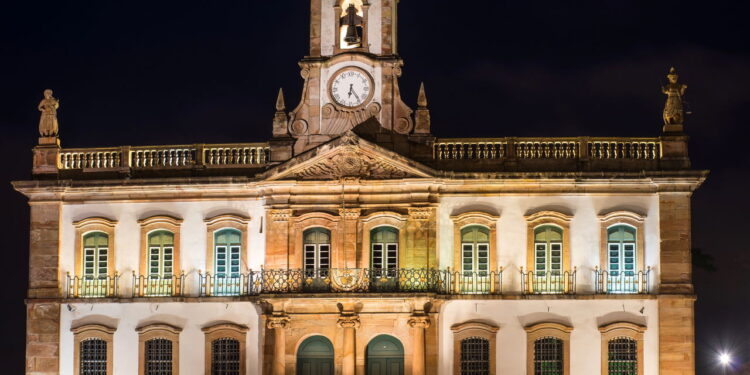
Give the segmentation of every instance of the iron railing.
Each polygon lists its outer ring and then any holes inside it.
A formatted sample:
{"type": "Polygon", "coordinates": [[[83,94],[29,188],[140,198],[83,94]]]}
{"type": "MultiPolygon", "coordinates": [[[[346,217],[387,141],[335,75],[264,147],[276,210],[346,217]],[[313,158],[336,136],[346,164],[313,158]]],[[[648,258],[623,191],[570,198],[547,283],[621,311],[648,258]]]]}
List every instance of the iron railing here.
{"type": "Polygon", "coordinates": [[[640,271],[636,272],[628,271],[611,271],[595,269],[595,275],[596,294],[647,294],[650,292],[649,277],[651,270],[649,266],[646,271],[640,271]]]}
{"type": "Polygon", "coordinates": [[[157,275],[138,275],[133,271],[133,298],[140,297],[182,297],[184,292],[183,288],[185,279],[184,272],[178,275],[169,275],[165,276],[157,275]]]}
{"type": "Polygon", "coordinates": [[[67,277],[66,298],[108,298],[117,297],[118,293],[118,285],[119,275],[115,272],[113,276],[96,277],[78,276],[72,276],[68,272],[67,277]]]}
{"type": "Polygon", "coordinates": [[[550,271],[544,272],[524,271],[522,267],[521,272],[522,293],[527,294],[576,294],[576,276],[577,270],[560,272],[561,271],[550,271]]]}
{"type": "Polygon", "coordinates": [[[209,273],[201,273],[199,270],[200,286],[200,296],[204,297],[219,296],[241,296],[256,295],[260,294],[259,284],[258,281],[260,276],[258,272],[250,272],[245,274],[227,275],[213,275],[209,273]]]}

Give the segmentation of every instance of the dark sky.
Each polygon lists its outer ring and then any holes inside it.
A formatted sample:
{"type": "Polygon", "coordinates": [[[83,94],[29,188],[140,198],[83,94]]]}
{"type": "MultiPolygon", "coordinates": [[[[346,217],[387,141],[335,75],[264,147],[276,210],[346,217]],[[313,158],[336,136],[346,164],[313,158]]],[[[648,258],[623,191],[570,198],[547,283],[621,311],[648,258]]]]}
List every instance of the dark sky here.
{"type": "MultiPolygon", "coordinates": [[[[687,121],[687,132],[691,137],[691,154],[696,168],[713,170],[710,179],[694,198],[694,245],[715,259],[716,272],[696,271],[698,354],[703,366],[699,374],[711,374],[714,352],[725,345],[750,362],[750,321],[747,317],[750,293],[750,254],[747,250],[748,170],[749,157],[745,113],[750,106],[750,46],[747,40],[750,2],[729,0],[695,1],[493,1],[403,0],[400,7],[400,51],[406,62],[401,87],[405,100],[413,106],[420,80],[426,83],[435,134],[442,137],[615,135],[620,136],[659,136],[664,98],[659,89],[670,66],[675,65],[688,87],[687,97],[693,114],[687,121]]],[[[1,293],[0,352],[5,374],[23,372],[25,273],[27,269],[28,211],[24,197],[12,191],[7,180],[28,179],[38,120],[36,106],[44,88],[53,88],[62,105],[60,115],[63,147],[262,141],[270,136],[276,90],[284,86],[289,106],[297,104],[302,86],[297,61],[308,52],[308,1],[103,1],[7,1],[0,10],[0,197],[5,213],[0,216],[5,252],[5,292],[1,293]]]]}

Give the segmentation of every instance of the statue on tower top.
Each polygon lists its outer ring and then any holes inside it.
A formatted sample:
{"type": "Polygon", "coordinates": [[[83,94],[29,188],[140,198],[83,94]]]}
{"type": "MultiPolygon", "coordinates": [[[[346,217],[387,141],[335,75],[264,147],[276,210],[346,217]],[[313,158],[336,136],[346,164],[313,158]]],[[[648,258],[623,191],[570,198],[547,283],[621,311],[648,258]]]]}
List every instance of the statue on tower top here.
{"type": "Polygon", "coordinates": [[[681,131],[684,120],[683,96],[687,88],[687,85],[678,82],[679,76],[675,68],[673,66],[667,76],[669,82],[667,85],[662,87],[662,91],[667,97],[663,115],[665,125],[665,129],[670,128],[681,131]]]}
{"type": "Polygon", "coordinates": [[[57,111],[60,105],[59,100],[53,97],[53,91],[49,89],[44,91],[44,97],[38,105],[38,109],[41,113],[39,125],[40,140],[40,144],[52,144],[57,143],[57,139],[59,130],[58,126],[57,111]]]}

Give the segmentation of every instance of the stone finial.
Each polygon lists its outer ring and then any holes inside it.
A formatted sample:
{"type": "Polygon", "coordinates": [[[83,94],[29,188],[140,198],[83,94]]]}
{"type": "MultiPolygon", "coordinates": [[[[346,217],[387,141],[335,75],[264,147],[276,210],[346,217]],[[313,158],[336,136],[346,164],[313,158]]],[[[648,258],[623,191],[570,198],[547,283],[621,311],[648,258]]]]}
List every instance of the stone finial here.
{"type": "Polygon", "coordinates": [[[665,105],[663,114],[664,124],[664,132],[667,133],[682,132],[683,130],[684,118],[683,97],[688,86],[678,82],[679,76],[675,68],[672,67],[667,76],[669,83],[662,87],[663,94],[667,95],[667,100],[665,105]]]}
{"type": "Polygon", "coordinates": [[[427,135],[431,133],[431,118],[429,109],[427,107],[428,103],[424,83],[421,83],[418,98],[418,107],[415,114],[415,128],[414,133],[420,135],[427,135]]]}
{"type": "Polygon", "coordinates": [[[39,125],[39,131],[40,135],[39,142],[40,145],[58,145],[59,143],[58,137],[59,133],[57,111],[60,105],[59,100],[53,97],[53,91],[47,88],[44,92],[44,97],[38,105],[38,109],[41,113],[39,125]]]}
{"type": "Polygon", "coordinates": [[[273,122],[273,136],[278,138],[289,137],[289,130],[288,123],[289,119],[287,114],[285,110],[285,101],[282,87],[280,88],[278,94],[275,107],[276,107],[276,111],[273,122]]]}

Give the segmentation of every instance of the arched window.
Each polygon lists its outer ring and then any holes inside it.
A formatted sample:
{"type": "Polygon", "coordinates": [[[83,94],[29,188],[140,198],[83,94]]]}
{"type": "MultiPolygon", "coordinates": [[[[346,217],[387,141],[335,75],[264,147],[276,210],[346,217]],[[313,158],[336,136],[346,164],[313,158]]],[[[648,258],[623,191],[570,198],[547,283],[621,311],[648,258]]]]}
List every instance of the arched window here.
{"type": "Polygon", "coordinates": [[[380,271],[397,270],[398,264],[399,231],[392,227],[381,227],[371,230],[371,268],[375,271],[380,271]]]}
{"type": "Polygon", "coordinates": [[[326,272],[330,267],[331,234],[327,229],[319,228],[313,228],[305,231],[303,235],[304,257],[304,267],[307,273],[321,271],[326,272]]]}
{"type": "Polygon", "coordinates": [[[108,344],[104,339],[87,339],[80,342],[80,362],[79,367],[80,371],[80,375],[107,375],[108,361],[108,352],[107,348],[108,344]]]}
{"type": "Polygon", "coordinates": [[[83,250],[84,254],[83,259],[83,275],[86,280],[92,280],[106,278],[109,273],[108,265],[109,259],[109,238],[107,234],[102,232],[94,232],[84,235],[83,242],[84,245],[83,250]]]}
{"type": "Polygon", "coordinates": [[[148,264],[149,278],[158,279],[162,279],[171,278],[173,274],[174,250],[174,234],[168,231],[156,231],[148,234],[148,243],[149,253],[148,264]]]}
{"type": "Polygon", "coordinates": [[[461,230],[462,252],[462,270],[466,276],[471,276],[476,275],[483,276],[487,276],[489,269],[490,233],[487,228],[480,226],[471,226],[461,230]]]}
{"type": "Polygon", "coordinates": [[[381,335],[372,339],[368,344],[366,348],[366,374],[370,374],[377,375],[381,374],[396,375],[404,375],[404,349],[402,344],[397,338],[387,335],[381,335]]]}
{"type": "Polygon", "coordinates": [[[240,351],[240,343],[238,340],[231,338],[222,338],[211,341],[211,375],[240,375],[241,360],[240,351]]]}
{"type": "Polygon", "coordinates": [[[549,225],[543,225],[534,229],[534,238],[535,244],[534,248],[535,270],[538,276],[543,276],[548,274],[553,275],[560,275],[563,271],[563,230],[557,226],[549,225]]]}
{"type": "Polygon", "coordinates": [[[314,374],[319,375],[334,375],[334,349],[330,340],[322,336],[313,336],[304,340],[300,345],[297,354],[297,374],[300,375],[314,374]]]}
{"type": "Polygon", "coordinates": [[[608,359],[607,366],[609,375],[638,375],[638,344],[636,340],[628,337],[619,337],[608,341],[608,359]]]}
{"type": "Polygon", "coordinates": [[[173,354],[172,341],[167,339],[159,338],[156,339],[152,339],[145,342],[145,356],[144,360],[145,364],[145,375],[168,375],[173,373],[173,354]]]}
{"type": "Polygon", "coordinates": [[[619,276],[621,271],[624,276],[634,276],[636,272],[637,262],[636,255],[637,237],[636,228],[626,225],[617,225],[609,228],[607,232],[608,238],[608,269],[611,276],[619,276]]]}
{"type": "Polygon", "coordinates": [[[533,375],[564,375],[564,365],[563,360],[564,356],[563,345],[564,345],[563,340],[553,337],[543,337],[534,341],[534,362],[533,375]]]}
{"type": "Polygon", "coordinates": [[[461,340],[460,345],[460,375],[490,375],[490,344],[489,340],[477,337],[472,337],[461,340]]]}
{"type": "Polygon", "coordinates": [[[217,278],[239,278],[241,271],[241,263],[242,239],[241,241],[242,234],[239,230],[233,229],[223,229],[214,233],[214,262],[214,271],[217,278]]]}

